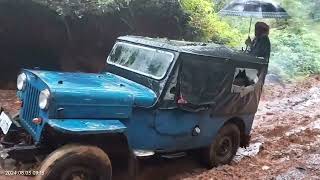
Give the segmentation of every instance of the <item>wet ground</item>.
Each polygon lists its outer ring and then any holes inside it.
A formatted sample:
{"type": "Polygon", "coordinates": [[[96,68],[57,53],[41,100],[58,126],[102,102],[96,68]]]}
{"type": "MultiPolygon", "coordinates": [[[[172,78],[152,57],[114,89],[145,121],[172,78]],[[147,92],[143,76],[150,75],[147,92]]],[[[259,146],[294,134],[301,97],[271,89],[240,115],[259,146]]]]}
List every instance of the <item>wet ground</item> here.
{"type": "MultiPolygon", "coordinates": [[[[296,179],[320,179],[320,84],[320,77],[312,77],[302,82],[284,85],[280,82],[272,80],[265,86],[264,93],[253,125],[251,146],[246,149],[240,149],[238,155],[233,162],[229,165],[222,166],[211,170],[207,170],[201,166],[195,158],[188,156],[179,159],[163,160],[163,159],[144,162],[140,179],[183,179],[187,180],[200,179],[275,179],[279,180],[296,179]]],[[[17,109],[18,102],[16,102],[14,91],[0,91],[0,105],[10,109],[10,113],[14,113],[17,109]]],[[[115,167],[115,179],[126,179],[125,173],[125,169],[121,162],[116,163],[120,164],[115,167]]],[[[33,179],[29,177],[18,177],[0,176],[0,179],[14,179],[18,180],[33,179]]]]}

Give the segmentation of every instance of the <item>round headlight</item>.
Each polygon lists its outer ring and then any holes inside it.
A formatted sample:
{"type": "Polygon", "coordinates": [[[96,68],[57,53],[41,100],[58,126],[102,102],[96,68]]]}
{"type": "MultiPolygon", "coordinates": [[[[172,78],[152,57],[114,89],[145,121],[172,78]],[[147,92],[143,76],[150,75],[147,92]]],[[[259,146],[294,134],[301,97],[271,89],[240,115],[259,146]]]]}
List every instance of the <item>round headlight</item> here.
{"type": "Polygon", "coordinates": [[[17,81],[17,86],[18,90],[22,91],[22,89],[23,91],[26,85],[27,79],[27,77],[25,73],[24,73],[22,73],[18,76],[17,81]]]}
{"type": "Polygon", "coordinates": [[[50,92],[48,89],[46,89],[42,91],[41,92],[39,96],[39,107],[44,110],[46,110],[48,107],[49,106],[50,92]]]}

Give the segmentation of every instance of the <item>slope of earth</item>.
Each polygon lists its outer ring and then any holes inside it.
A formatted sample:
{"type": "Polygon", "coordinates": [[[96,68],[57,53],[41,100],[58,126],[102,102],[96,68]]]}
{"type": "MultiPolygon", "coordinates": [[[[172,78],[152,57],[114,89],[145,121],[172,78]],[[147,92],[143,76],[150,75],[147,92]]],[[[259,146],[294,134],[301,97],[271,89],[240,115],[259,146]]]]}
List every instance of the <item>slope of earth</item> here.
{"type": "MultiPolygon", "coordinates": [[[[188,156],[179,159],[146,161],[142,162],[142,172],[139,179],[193,179],[288,179],[320,179],[320,112],[319,108],[320,102],[320,76],[315,77],[311,77],[301,82],[283,85],[281,82],[267,82],[254,123],[252,133],[252,145],[259,144],[258,148],[259,152],[254,156],[242,156],[242,159],[237,159],[229,165],[222,166],[211,170],[206,170],[192,157],[188,156]]],[[[16,112],[18,104],[13,91],[0,91],[0,106],[3,106],[12,113],[16,112]]],[[[118,169],[115,166],[115,179],[127,179],[124,176],[126,169],[118,169]]],[[[0,179],[13,179],[20,180],[33,178],[21,177],[14,177],[0,176],[0,179]]]]}

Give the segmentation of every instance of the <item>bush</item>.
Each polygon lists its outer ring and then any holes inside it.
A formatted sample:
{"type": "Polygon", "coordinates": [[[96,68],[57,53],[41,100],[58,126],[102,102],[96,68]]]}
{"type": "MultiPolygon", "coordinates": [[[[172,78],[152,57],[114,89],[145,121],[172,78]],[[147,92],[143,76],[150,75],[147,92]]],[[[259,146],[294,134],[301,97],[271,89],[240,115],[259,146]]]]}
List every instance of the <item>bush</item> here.
{"type": "Polygon", "coordinates": [[[183,9],[190,15],[190,19],[189,24],[193,31],[193,40],[198,41],[203,41],[207,42],[212,41],[216,43],[222,44],[226,44],[230,46],[234,46],[238,45],[240,37],[240,33],[236,30],[231,28],[226,22],[222,21],[214,10],[214,6],[211,0],[181,0],[181,4],[183,9]]]}
{"type": "Polygon", "coordinates": [[[278,73],[286,79],[295,79],[297,78],[320,73],[320,41],[319,43],[320,36],[319,32],[320,24],[315,21],[310,13],[316,11],[316,7],[314,7],[315,2],[313,2],[302,0],[301,1],[295,0],[282,0],[283,5],[291,16],[290,20],[284,21],[284,20],[274,23],[270,36],[272,44],[272,55],[270,61],[270,66],[269,71],[273,73],[278,73]]]}
{"type": "Polygon", "coordinates": [[[318,36],[316,34],[308,33],[298,33],[294,34],[288,30],[276,30],[272,32],[271,40],[272,42],[272,55],[270,61],[270,66],[269,70],[270,72],[282,75],[286,79],[294,79],[298,77],[305,76],[312,74],[320,73],[320,56],[318,52],[320,52],[320,46],[317,46],[315,38],[318,36]]]}

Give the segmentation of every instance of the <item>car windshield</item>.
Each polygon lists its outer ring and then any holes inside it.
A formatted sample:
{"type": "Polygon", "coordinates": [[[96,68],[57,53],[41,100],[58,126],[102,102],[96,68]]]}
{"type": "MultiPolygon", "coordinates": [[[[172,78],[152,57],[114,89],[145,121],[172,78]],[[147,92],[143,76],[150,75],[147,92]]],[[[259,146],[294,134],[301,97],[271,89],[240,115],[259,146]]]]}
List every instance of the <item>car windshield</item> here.
{"type": "Polygon", "coordinates": [[[134,72],[157,79],[162,79],[165,75],[174,57],[173,53],[141,46],[122,42],[117,42],[107,60],[108,63],[134,72]]]}

